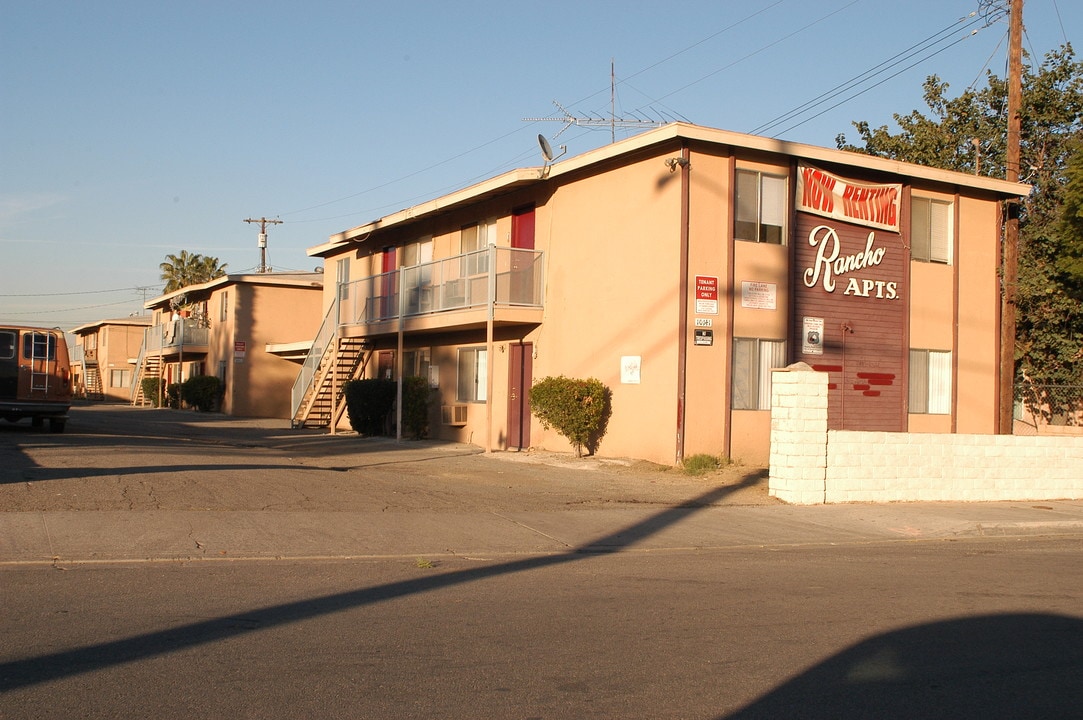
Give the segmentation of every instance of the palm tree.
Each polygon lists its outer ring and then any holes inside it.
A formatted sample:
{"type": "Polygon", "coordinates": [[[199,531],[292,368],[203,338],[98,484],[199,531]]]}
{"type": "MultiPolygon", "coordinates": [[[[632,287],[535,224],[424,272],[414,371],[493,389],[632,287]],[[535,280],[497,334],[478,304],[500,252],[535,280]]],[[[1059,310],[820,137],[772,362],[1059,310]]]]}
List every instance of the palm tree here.
{"type": "Polygon", "coordinates": [[[204,282],[226,275],[226,264],[220,264],[218,258],[203,255],[182,250],[179,255],[168,254],[165,262],[160,263],[161,279],[167,282],[162,293],[169,293],[187,286],[204,282]]]}

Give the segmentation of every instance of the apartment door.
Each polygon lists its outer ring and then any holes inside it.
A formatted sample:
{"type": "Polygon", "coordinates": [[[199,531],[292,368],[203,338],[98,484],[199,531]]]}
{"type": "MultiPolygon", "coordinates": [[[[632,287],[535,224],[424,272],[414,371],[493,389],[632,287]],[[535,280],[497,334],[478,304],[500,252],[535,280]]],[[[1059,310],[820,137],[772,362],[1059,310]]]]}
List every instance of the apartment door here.
{"type": "Polygon", "coordinates": [[[397,255],[395,247],[388,247],[383,250],[382,258],[379,294],[381,300],[379,308],[379,321],[397,316],[398,305],[397,294],[397,255]]]}
{"type": "Polygon", "coordinates": [[[535,247],[535,208],[531,206],[512,211],[512,222],[511,244],[512,250],[509,271],[509,292],[508,301],[514,304],[532,304],[536,302],[533,290],[534,280],[533,263],[535,255],[532,251],[535,247]]]}
{"type": "Polygon", "coordinates": [[[511,343],[510,347],[509,360],[509,388],[507,425],[508,429],[507,449],[525,449],[530,447],[530,413],[529,392],[532,381],[532,343],[511,343]]]}

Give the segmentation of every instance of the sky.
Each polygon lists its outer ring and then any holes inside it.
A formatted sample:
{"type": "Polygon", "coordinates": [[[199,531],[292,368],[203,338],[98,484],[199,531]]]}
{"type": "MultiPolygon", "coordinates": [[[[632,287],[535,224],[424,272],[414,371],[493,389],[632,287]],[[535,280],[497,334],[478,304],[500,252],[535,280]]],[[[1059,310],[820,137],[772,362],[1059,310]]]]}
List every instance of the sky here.
{"type": "MultiPolygon", "coordinates": [[[[594,0],[531,2],[228,1],[0,0],[0,322],[64,328],[142,313],[145,301],[162,294],[159,263],[182,250],[218,258],[230,273],[252,272],[259,266],[258,226],[245,219],[269,218],[267,264],[275,270],[311,271],[322,263],[305,252],[329,236],[515,168],[541,165],[538,134],[572,157],[612,142],[611,127],[562,122],[559,118],[675,120],[832,148],[840,132],[857,143],[853,120],[896,129],[892,116],[922,109],[922,82],[933,73],[949,84],[949,97],[985,83],[986,71],[1006,76],[1007,17],[986,23],[978,0],[822,0],[670,0],[665,3],[594,0]]],[[[1081,44],[1083,4],[1073,0],[1026,0],[1024,49],[1037,61],[1064,43],[1081,44]]],[[[616,129],[618,141],[643,129],[616,129]]]]}

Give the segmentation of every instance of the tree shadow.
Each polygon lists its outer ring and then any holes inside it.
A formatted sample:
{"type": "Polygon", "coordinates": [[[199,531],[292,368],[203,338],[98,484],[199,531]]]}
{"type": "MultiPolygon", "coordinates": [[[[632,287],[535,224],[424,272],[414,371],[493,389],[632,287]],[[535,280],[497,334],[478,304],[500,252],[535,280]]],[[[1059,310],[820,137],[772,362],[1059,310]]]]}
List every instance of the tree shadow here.
{"type": "Polygon", "coordinates": [[[916,718],[950,718],[954,720],[1000,718],[1055,719],[1083,716],[1083,620],[1051,614],[1001,614],[948,620],[901,629],[865,640],[827,659],[722,720],[828,720],[858,718],[897,720],[916,718]]]}
{"type": "Polygon", "coordinates": [[[110,642],[18,660],[0,663],[0,692],[6,691],[134,662],[220,641],[253,631],[269,629],[403,597],[431,592],[497,577],[567,564],[602,553],[616,552],[630,547],[683,520],[698,509],[709,506],[729,494],[755,484],[760,477],[753,472],[735,484],[713,489],[677,506],[667,508],[642,521],[558,554],[532,557],[481,567],[434,575],[258,609],[110,642]]]}

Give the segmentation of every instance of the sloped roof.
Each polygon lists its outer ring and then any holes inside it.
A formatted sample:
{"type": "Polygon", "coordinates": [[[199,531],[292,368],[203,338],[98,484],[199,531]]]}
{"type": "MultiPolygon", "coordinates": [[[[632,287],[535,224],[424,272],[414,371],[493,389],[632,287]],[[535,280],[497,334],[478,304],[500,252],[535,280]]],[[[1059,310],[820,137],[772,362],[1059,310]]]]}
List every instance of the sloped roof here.
{"type": "Polygon", "coordinates": [[[1030,192],[1030,185],[941,169],[853,152],[827,148],[678,122],[674,122],[545,167],[520,168],[330,236],[329,242],[307,249],[308,256],[325,256],[349,244],[363,241],[371,233],[461,205],[473,203],[518,187],[550,181],[573,172],[636,153],[646,148],[677,140],[692,141],[745,150],[789,156],[809,161],[876,171],[912,179],[944,184],[986,192],[1003,198],[1024,197],[1030,192]]]}

